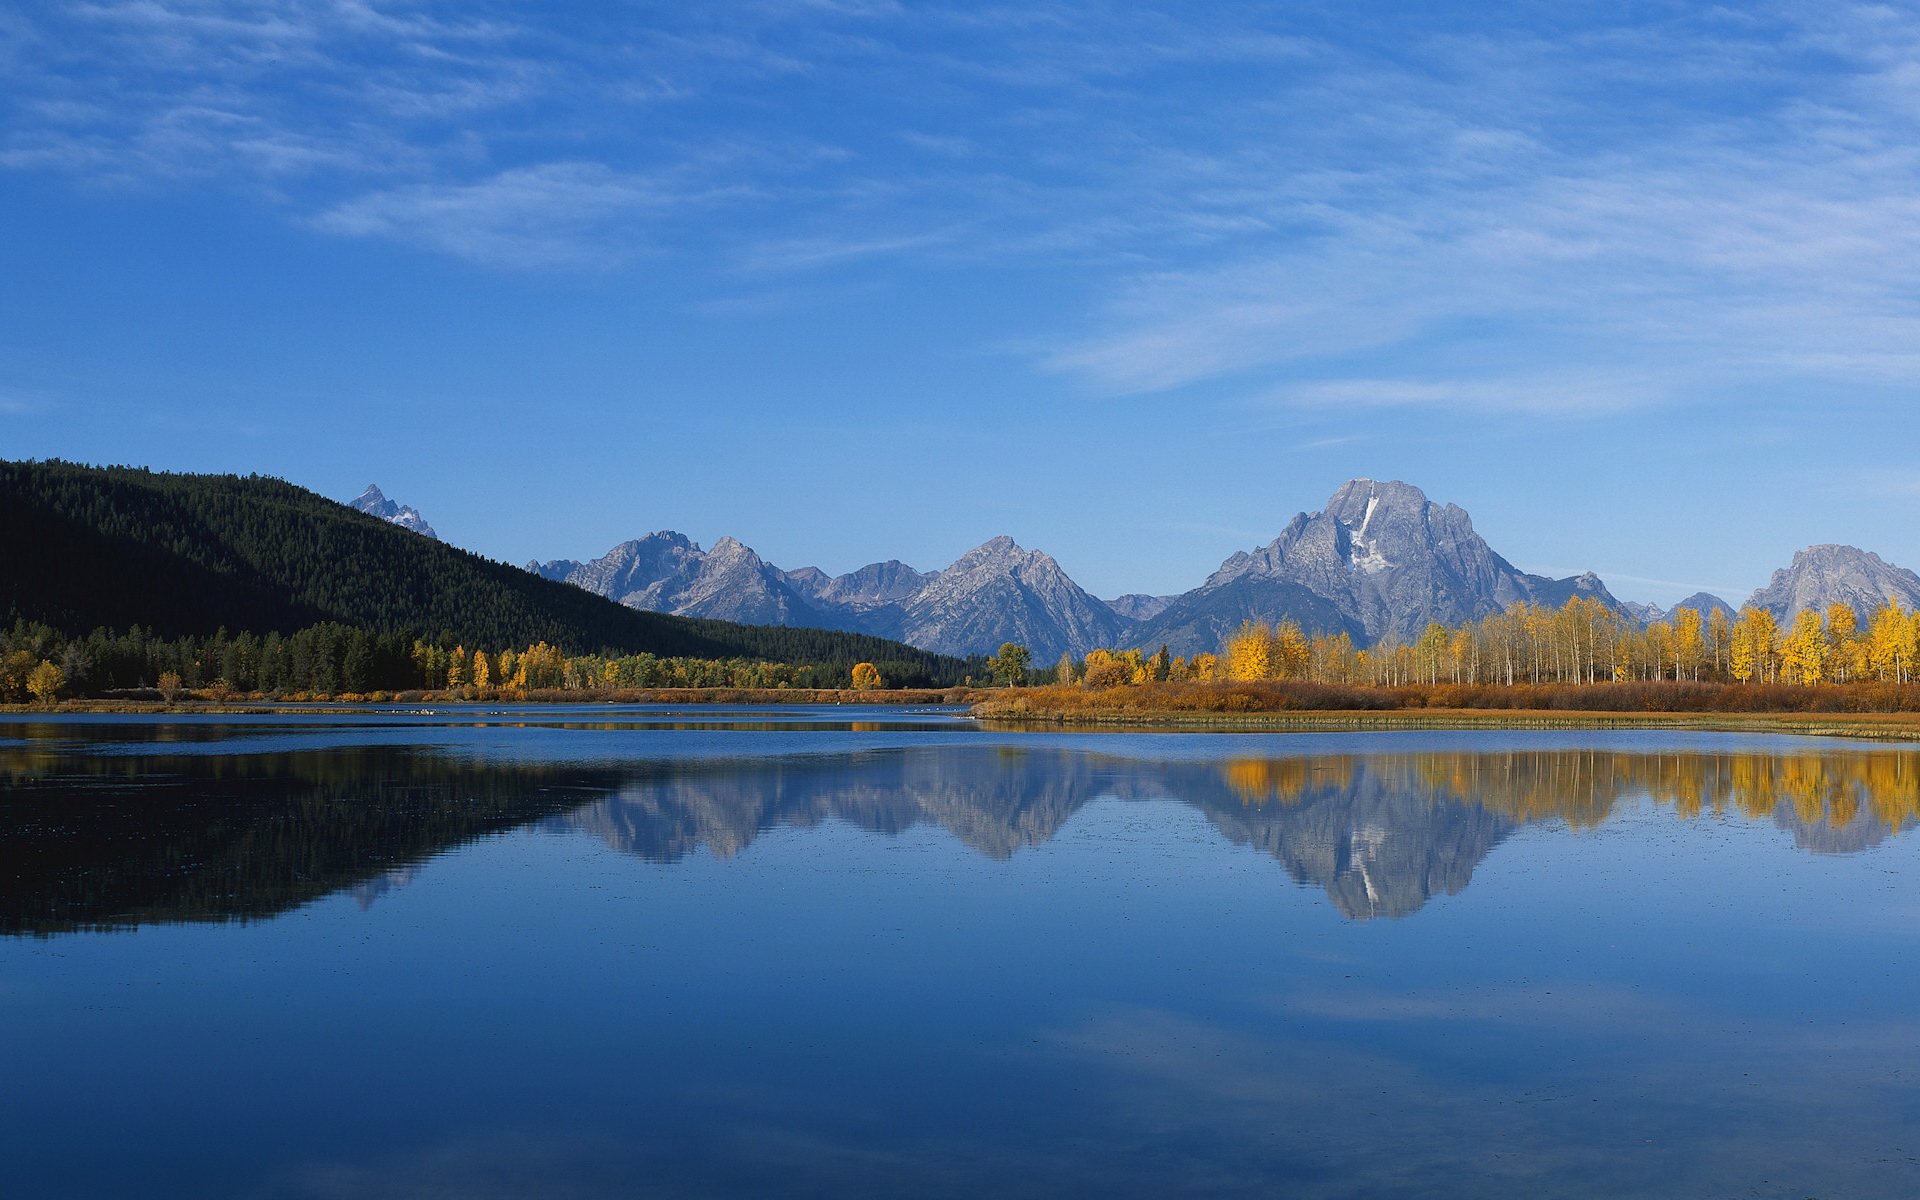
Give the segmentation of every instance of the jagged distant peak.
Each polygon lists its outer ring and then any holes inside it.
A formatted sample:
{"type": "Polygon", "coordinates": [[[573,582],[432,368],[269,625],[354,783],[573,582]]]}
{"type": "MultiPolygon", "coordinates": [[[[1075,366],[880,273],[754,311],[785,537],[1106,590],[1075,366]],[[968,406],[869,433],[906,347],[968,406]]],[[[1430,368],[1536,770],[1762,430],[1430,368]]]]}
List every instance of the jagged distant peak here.
{"type": "Polygon", "coordinates": [[[1042,564],[1055,564],[1055,560],[1044,552],[1025,550],[1009,535],[999,535],[967,552],[946,569],[950,572],[961,572],[1008,565],[1042,564]]]}
{"type": "Polygon", "coordinates": [[[1770,610],[1778,617],[1788,617],[1807,609],[1823,609],[1838,602],[1863,613],[1892,600],[1907,608],[1920,606],[1920,574],[1885,561],[1878,554],[1852,546],[1828,543],[1809,546],[1795,553],[1790,566],[1774,571],[1767,586],[1753,592],[1747,605],[1770,610]]]}
{"type": "Polygon", "coordinates": [[[1151,619],[1179,599],[1179,594],[1163,595],[1154,595],[1142,593],[1129,593],[1102,601],[1112,610],[1128,620],[1143,621],[1151,619]]]}
{"type": "Polygon", "coordinates": [[[659,530],[622,543],[609,553],[665,546],[700,554],[706,553],[697,542],[686,535],[673,530],[659,530]]]}
{"type": "Polygon", "coordinates": [[[1811,545],[1796,552],[1789,567],[1775,572],[1776,576],[1795,568],[1813,565],[1823,566],[1838,563],[1862,560],[1880,566],[1891,566],[1876,553],[1846,544],[1825,543],[1811,545]]]}
{"type": "Polygon", "coordinates": [[[1299,512],[1267,546],[1231,554],[1200,588],[1176,598],[1130,636],[1141,646],[1165,639],[1182,654],[1213,650],[1240,621],[1294,619],[1311,631],[1343,632],[1363,643],[1415,638],[1432,621],[1449,624],[1478,619],[1521,600],[1558,606],[1574,596],[1591,597],[1613,608],[1618,604],[1601,580],[1591,573],[1559,580],[1526,574],[1491,549],[1460,506],[1434,503],[1423,490],[1404,481],[1357,478],[1340,485],[1319,512],[1299,512]]]}
{"type": "Polygon", "coordinates": [[[828,579],[814,567],[787,573],[800,586],[812,587],[817,598],[831,604],[844,604],[859,608],[868,608],[908,598],[923,588],[938,573],[920,571],[896,559],[866,564],[854,571],[828,579]]]}
{"type": "Polygon", "coordinates": [[[1696,610],[1704,617],[1710,617],[1713,612],[1718,611],[1730,616],[1736,615],[1734,607],[1717,595],[1702,591],[1694,594],[1678,602],[1669,610],[1669,614],[1683,608],[1696,610]]]}
{"type": "Polygon", "coordinates": [[[401,505],[389,499],[377,484],[371,484],[349,505],[357,510],[379,518],[430,538],[438,540],[435,532],[416,508],[401,505]]]}
{"type": "Polygon", "coordinates": [[[1364,519],[1368,510],[1383,506],[1398,508],[1419,508],[1431,503],[1425,492],[1417,486],[1398,480],[1379,481],[1368,478],[1356,478],[1342,485],[1330,496],[1325,512],[1345,520],[1364,519]]]}

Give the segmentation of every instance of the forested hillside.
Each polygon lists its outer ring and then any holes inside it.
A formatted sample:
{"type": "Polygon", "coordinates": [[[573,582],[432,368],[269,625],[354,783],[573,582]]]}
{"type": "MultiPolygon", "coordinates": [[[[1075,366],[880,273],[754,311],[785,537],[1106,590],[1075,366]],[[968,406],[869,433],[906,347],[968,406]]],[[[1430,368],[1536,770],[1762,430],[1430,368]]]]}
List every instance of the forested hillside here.
{"type": "Polygon", "coordinates": [[[51,462],[0,462],[0,619],[40,623],[75,634],[94,628],[140,626],[159,636],[208,635],[217,630],[288,633],[328,621],[384,634],[411,631],[427,638],[497,649],[548,643],[580,653],[604,651],[717,659],[748,658],[794,663],[890,663],[893,679],[948,683],[965,674],[965,663],[881,638],[835,631],[743,625],[631,610],[570,585],[555,583],[390,524],[278,479],[255,476],[176,474],[51,462]]]}

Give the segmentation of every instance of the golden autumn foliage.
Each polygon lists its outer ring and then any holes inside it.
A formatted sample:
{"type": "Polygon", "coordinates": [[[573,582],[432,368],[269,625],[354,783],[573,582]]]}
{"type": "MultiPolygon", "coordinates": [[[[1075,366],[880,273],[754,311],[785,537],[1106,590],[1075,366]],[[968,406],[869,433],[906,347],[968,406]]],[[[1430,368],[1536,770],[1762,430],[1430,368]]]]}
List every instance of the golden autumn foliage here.
{"type": "Polygon", "coordinates": [[[1909,752],[1874,750],[1779,754],[1745,752],[1641,754],[1598,750],[1235,759],[1219,765],[1223,781],[1247,805],[1296,805],[1313,797],[1352,788],[1361,772],[1372,774],[1389,792],[1422,792],[1434,800],[1479,805],[1521,822],[1560,820],[1581,829],[1598,826],[1622,806],[1646,796],[1684,818],[1726,814],[1764,820],[1787,816],[1807,825],[1849,826],[1865,817],[1895,830],[1920,819],[1920,758],[1909,752]]]}
{"type": "Polygon", "coordinates": [[[1289,681],[1390,687],[1695,682],[1810,685],[1871,683],[1904,684],[1920,679],[1920,615],[1889,603],[1864,621],[1844,604],[1798,614],[1784,631],[1767,609],[1744,609],[1732,619],[1718,609],[1704,619],[1695,609],[1678,609],[1672,619],[1641,626],[1590,597],[1575,597],[1559,608],[1519,603],[1483,619],[1449,627],[1433,622],[1412,642],[1387,641],[1358,650],[1346,634],[1307,634],[1291,619],[1276,626],[1248,620],[1226,639],[1218,654],[1199,654],[1188,660],[1159,654],[1145,660],[1140,651],[1090,650],[1077,670],[1065,658],[1055,677],[1098,689],[1124,684],[1289,681]]]}
{"type": "Polygon", "coordinates": [[[25,683],[26,690],[37,703],[50,704],[58,698],[66,683],[66,672],[58,665],[50,661],[42,660],[29,671],[25,683]]]}

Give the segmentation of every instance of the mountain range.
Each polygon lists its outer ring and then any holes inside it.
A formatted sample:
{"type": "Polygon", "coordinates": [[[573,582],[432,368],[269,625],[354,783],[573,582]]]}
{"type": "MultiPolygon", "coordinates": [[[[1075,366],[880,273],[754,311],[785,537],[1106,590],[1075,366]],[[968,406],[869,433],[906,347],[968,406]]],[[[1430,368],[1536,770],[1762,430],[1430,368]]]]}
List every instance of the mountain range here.
{"type": "MultiPolygon", "coordinates": [[[[1179,595],[1129,594],[1103,601],[1078,586],[1051,556],[996,536],[940,571],[920,571],[895,559],[833,577],[815,566],[783,571],[731,536],[705,550],[682,534],[663,530],[615,547],[599,559],[531,562],[526,569],[548,579],[574,584],[633,608],[756,624],[797,625],[870,633],[952,656],[992,652],[1006,640],[1027,645],[1041,666],[1064,652],[1167,645],[1177,655],[1213,651],[1244,621],[1296,620],[1309,632],[1344,633],[1362,646],[1415,639],[1430,621],[1448,625],[1485,617],[1521,601],[1557,607],[1581,595],[1640,623],[1669,619],[1679,610],[1735,612],[1721,597],[1702,591],[1668,608],[1620,601],[1593,572],[1556,579],[1521,571],[1491,548],[1458,505],[1433,503],[1417,486],[1359,478],[1340,487],[1319,512],[1297,514],[1268,545],[1230,555],[1200,586],[1179,595]]],[[[1842,603],[1864,613],[1890,599],[1907,608],[1920,608],[1920,576],[1849,545],[1820,545],[1802,550],[1746,601],[1785,620],[1802,610],[1842,603]]]]}
{"type": "Polygon", "coordinates": [[[753,624],[807,625],[873,634],[921,647],[967,646],[965,653],[989,653],[1008,640],[1028,646],[1039,660],[1122,643],[1134,623],[1076,585],[1050,555],[1021,548],[1009,537],[992,538],[940,572],[920,572],[897,561],[874,563],[837,577],[811,567],[784,572],[735,539],[723,538],[707,552],[681,534],[664,530],[621,544],[592,562],[561,560],[529,563],[527,569],[547,579],[574,584],[632,607],[753,624]]]}
{"type": "Polygon", "coordinates": [[[284,634],[326,623],[497,649],[543,642],[587,652],[768,660],[835,668],[873,662],[889,681],[915,686],[957,683],[969,673],[968,663],[855,631],[747,625],[635,610],[400,527],[415,510],[397,505],[382,519],[275,478],[187,474],[47,461],[0,461],[0,563],[15,569],[0,569],[0,624],[41,623],[71,635],[140,625],[146,637],[207,636],[217,631],[284,634]]]}
{"type": "Polygon", "coordinates": [[[1245,620],[1295,620],[1311,631],[1346,633],[1360,644],[1415,637],[1431,620],[1449,623],[1484,617],[1520,600],[1560,605],[1573,595],[1589,595],[1613,609],[1625,611],[1596,575],[1588,574],[1557,580],[1521,572],[1487,546],[1462,508],[1436,505],[1409,483],[1355,480],[1337,491],[1323,511],[1298,514],[1271,544],[1231,556],[1199,588],[1177,596],[1134,594],[1103,601],[1078,586],[1051,556],[996,536],[940,571],[922,572],[894,559],[834,577],[814,567],[783,571],[731,537],[705,551],[681,534],[663,530],[615,547],[597,560],[532,562],[527,569],[548,579],[572,583],[636,608],[762,624],[805,624],[873,633],[942,653],[987,653],[1008,640],[1028,646],[1042,665],[1063,652],[1165,644],[1182,655],[1214,650],[1245,620]]]}

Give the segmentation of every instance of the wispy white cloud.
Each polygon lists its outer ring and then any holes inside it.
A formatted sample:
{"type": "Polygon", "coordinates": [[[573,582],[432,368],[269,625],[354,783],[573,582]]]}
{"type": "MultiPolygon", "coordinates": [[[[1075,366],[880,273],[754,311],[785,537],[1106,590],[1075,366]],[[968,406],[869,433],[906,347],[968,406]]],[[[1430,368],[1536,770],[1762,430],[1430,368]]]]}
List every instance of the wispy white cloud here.
{"type": "Polygon", "coordinates": [[[516,266],[608,266],[642,247],[609,232],[609,226],[690,204],[716,202],[721,192],[690,190],[676,182],[616,172],[600,164],[562,162],[511,169],[468,184],[417,184],[363,195],[324,211],[313,219],[315,226],[328,232],[357,237],[383,237],[477,261],[516,266]]]}
{"type": "Polygon", "coordinates": [[[1266,404],[1593,417],[1799,377],[1877,388],[1920,381],[1920,18],[1873,5],[1678,10],[1662,23],[1601,21],[1529,30],[1521,19],[1405,25],[1388,49],[1362,25],[1294,20],[1265,6],[1068,3],[907,8],[891,3],[753,3],[656,14],[527,14],[418,0],[107,0],[4,18],[11,96],[0,110],[0,165],[128,186],[219,183],[258,193],[310,227],[522,268],[605,265],[680,233],[716,264],[793,273],[924,260],[1067,267],[1089,282],[1092,307],[1036,334],[1037,361],[1102,393],[1147,393],[1224,380],[1266,404]]]}
{"type": "Polygon", "coordinates": [[[1401,379],[1340,379],[1302,383],[1275,389],[1263,401],[1290,406],[1329,409],[1417,408],[1565,416],[1581,416],[1643,408],[1666,399],[1658,383],[1642,379],[1564,378],[1549,375],[1532,379],[1432,381],[1401,379]]]}

